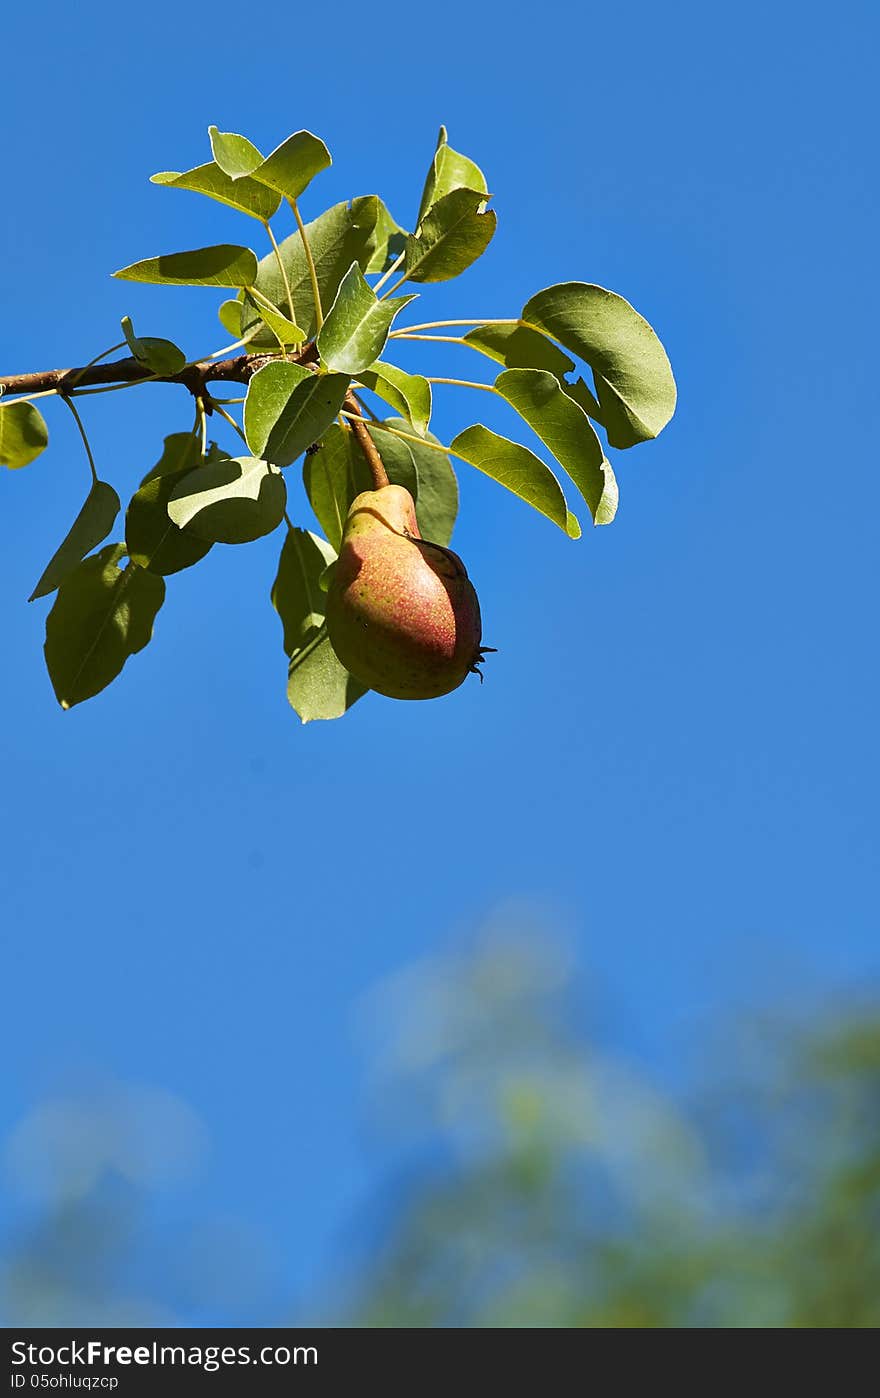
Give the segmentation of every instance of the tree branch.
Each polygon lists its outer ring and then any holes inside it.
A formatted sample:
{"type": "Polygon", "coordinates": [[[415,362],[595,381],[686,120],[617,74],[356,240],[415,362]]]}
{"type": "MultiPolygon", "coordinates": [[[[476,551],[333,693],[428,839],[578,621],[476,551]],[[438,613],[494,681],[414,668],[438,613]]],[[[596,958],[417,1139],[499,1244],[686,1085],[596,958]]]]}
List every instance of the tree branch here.
{"type": "MultiPolygon", "coordinates": [[[[231,381],[247,384],[255,372],[275,356],[264,354],[242,354],[222,360],[206,360],[188,365],[176,374],[159,377],[154,376],[148,367],[132,357],[105,364],[100,364],[79,368],[57,369],[13,375],[0,375],[0,403],[6,395],[55,391],[62,395],[82,388],[120,383],[136,383],[143,381],[183,384],[196,397],[201,396],[209,381],[231,381]]],[[[307,364],[317,362],[318,355],[313,342],[308,342],[287,361],[307,364]]]]}

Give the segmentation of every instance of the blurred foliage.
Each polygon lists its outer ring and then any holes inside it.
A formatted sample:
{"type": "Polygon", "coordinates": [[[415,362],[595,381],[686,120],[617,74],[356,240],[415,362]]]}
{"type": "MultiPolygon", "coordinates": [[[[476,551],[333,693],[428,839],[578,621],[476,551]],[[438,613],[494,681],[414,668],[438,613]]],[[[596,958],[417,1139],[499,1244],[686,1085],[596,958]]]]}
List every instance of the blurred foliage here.
{"type": "Polygon", "coordinates": [[[871,1327],[880,1321],[880,1009],[849,1004],[800,1021],[786,1008],[746,1021],[704,1072],[708,1082],[686,1109],[597,1048],[575,999],[570,967],[541,933],[516,939],[502,931],[461,960],[410,972],[385,990],[373,1007],[377,1027],[390,1018],[400,1029],[375,1088],[396,1120],[418,1125],[412,1167],[396,1179],[350,1314],[357,1326],[595,1327],[871,1327]]]}
{"type": "MultiPolygon", "coordinates": [[[[796,1018],[789,1006],[727,1026],[719,1053],[700,1043],[699,1083],[672,1094],[606,1051],[583,1003],[573,961],[545,929],[515,932],[508,917],[463,954],[406,970],[371,995],[363,1017],[374,1042],[368,1117],[394,1162],[384,1189],[356,1222],[357,1243],[325,1291],[330,1300],[292,1318],[369,1327],[872,1327],[880,1318],[880,1007],[850,1002],[796,1018]]],[[[3,1324],[278,1324],[292,1316],[254,1230],[236,1221],[196,1218],[157,1204],[156,1191],[195,1172],[204,1144],[204,1127],[177,1098],[133,1088],[120,1096],[42,1103],[7,1141],[5,1167],[23,1201],[20,1227],[0,1272],[3,1324]]]]}

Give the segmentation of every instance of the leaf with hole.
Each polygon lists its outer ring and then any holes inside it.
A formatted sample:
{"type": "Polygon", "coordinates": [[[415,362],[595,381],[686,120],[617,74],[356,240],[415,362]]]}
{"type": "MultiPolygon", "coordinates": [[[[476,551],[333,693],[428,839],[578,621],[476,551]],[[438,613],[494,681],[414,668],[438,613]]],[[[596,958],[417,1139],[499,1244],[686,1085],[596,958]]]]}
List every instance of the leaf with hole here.
{"type": "Polygon", "coordinates": [[[282,143],[258,166],[252,172],[253,178],[290,200],[297,200],[317,173],[329,167],[333,163],[325,143],[308,131],[304,130],[293,134],[282,143]]]}
{"type": "Polygon", "coordinates": [[[12,469],[19,469],[29,464],[44,451],[48,443],[48,429],[42,414],[29,402],[14,402],[4,405],[0,400],[0,464],[12,469]]]}
{"type": "Polygon", "coordinates": [[[125,553],[125,545],[112,544],[77,565],[62,581],[46,623],[45,658],[55,694],[65,710],[99,693],[120,673],[129,657],[144,648],[151,639],[155,617],[165,598],[165,580],[129,562],[123,570],[118,566],[125,553]]]}
{"type": "Polygon", "coordinates": [[[219,131],[215,124],[208,127],[208,133],[214,161],[225,174],[236,180],[249,175],[261,164],[264,158],[261,153],[249,139],[236,133],[219,131]]]}
{"type": "Polygon", "coordinates": [[[441,125],[434,157],[424,185],[417,222],[421,221],[432,205],[455,189],[461,188],[488,193],[488,186],[482,170],[469,158],[452,149],[448,144],[446,127],[441,125]]]}
{"type": "Polygon", "coordinates": [[[213,160],[186,172],[168,171],[159,172],[151,177],[151,183],[201,194],[265,223],[276,213],[281,201],[280,195],[262,183],[248,177],[232,178],[213,160]]]}
{"type": "Polygon", "coordinates": [[[257,273],[256,255],[247,247],[224,244],[145,259],[112,274],[118,279],[155,284],[186,286],[215,286],[229,288],[247,287],[254,283],[257,273]]]}
{"type": "Polygon", "coordinates": [[[179,347],[167,339],[148,337],[144,338],[135,336],[130,316],[122,317],[121,325],[125,338],[134,358],[144,365],[153,373],[164,375],[177,374],[186,362],[186,355],[179,347]]]}
{"type": "Polygon", "coordinates": [[[506,369],[495,381],[495,388],[537,435],[572,479],[587,503],[596,524],[611,522],[613,515],[607,490],[607,463],[600,441],[587,415],[563,390],[554,374],[544,369],[506,369]]]}
{"type": "Polygon", "coordinates": [[[581,536],[580,524],[568,509],[561,485],[551,470],[528,449],[478,424],[457,435],[449,447],[452,453],[486,474],[549,518],[573,539],[581,536]]]}
{"type": "Polygon", "coordinates": [[[458,276],[481,256],[493,236],[497,220],[493,211],[485,210],[485,194],[465,189],[455,189],[432,205],[421,224],[417,235],[406,237],[405,271],[408,279],[415,282],[441,282],[458,276]]]}
{"type": "Polygon", "coordinates": [[[206,463],[185,474],[172,491],[167,505],[169,517],[181,529],[186,529],[208,542],[235,544],[250,542],[271,532],[281,523],[286,505],[286,487],[283,477],[263,460],[250,457],[220,459],[206,463]]]}
{"type": "Polygon", "coordinates": [[[28,601],[51,594],[80,562],[109,535],[121,506],[119,498],[114,488],[105,482],[96,480],[68,533],[47,565],[28,601]]]}
{"type": "Polygon", "coordinates": [[[599,406],[610,444],[622,449],[657,436],[673,415],[676,402],[676,386],[665,350],[651,326],[619,295],[593,284],[570,282],[548,287],[531,298],[522,310],[522,319],[555,339],[587,362],[593,371],[599,406]]]}
{"type": "Polygon", "coordinates": [[[408,427],[419,435],[425,436],[430,418],[432,403],[431,386],[427,379],[419,375],[406,373],[395,365],[378,360],[367,369],[359,372],[358,377],[363,385],[381,398],[405,418],[408,427]]]}
{"type": "Polygon", "coordinates": [[[380,300],[366,281],[357,263],[353,262],[341,283],[316,339],[316,345],[324,365],[332,371],[350,375],[356,374],[373,364],[384,348],[391,325],[399,312],[416,297],[412,295],[380,300]]]}
{"type": "Polygon", "coordinates": [[[248,445],[253,453],[280,466],[289,465],[311,445],[317,442],[341,410],[350,382],[347,376],[335,374],[316,374],[298,365],[277,360],[261,368],[250,381],[244,407],[244,429],[248,445]]]}

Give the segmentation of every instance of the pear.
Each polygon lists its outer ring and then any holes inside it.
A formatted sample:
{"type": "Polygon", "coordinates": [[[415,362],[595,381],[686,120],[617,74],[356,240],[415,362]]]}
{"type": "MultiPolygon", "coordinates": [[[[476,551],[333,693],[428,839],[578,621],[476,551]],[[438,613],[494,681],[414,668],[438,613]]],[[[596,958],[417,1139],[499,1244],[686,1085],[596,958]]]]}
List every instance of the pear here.
{"type": "Polygon", "coordinates": [[[449,693],[461,684],[469,672],[480,673],[477,667],[482,658],[480,605],[461,559],[449,549],[421,540],[412,496],[404,487],[392,484],[357,495],[347,516],[339,557],[328,588],[326,617],[329,637],[339,660],[359,682],[386,696],[399,699],[429,699],[449,693]]]}

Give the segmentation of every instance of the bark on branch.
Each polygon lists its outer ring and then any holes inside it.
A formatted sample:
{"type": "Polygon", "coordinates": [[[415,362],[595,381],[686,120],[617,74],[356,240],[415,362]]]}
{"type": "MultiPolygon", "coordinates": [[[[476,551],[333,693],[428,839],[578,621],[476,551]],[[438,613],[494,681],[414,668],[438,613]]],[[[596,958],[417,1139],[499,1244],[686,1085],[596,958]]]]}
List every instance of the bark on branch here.
{"type": "MultiPolygon", "coordinates": [[[[207,360],[188,365],[176,374],[156,378],[147,367],[132,357],[109,363],[77,368],[57,369],[12,375],[0,374],[0,404],[6,396],[54,391],[62,395],[82,388],[145,381],[183,384],[195,396],[201,396],[208,382],[223,381],[247,384],[255,372],[273,357],[262,354],[243,354],[220,360],[207,360]]],[[[297,352],[289,355],[289,361],[304,364],[315,363],[318,354],[312,341],[297,352]]]]}

